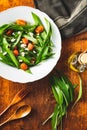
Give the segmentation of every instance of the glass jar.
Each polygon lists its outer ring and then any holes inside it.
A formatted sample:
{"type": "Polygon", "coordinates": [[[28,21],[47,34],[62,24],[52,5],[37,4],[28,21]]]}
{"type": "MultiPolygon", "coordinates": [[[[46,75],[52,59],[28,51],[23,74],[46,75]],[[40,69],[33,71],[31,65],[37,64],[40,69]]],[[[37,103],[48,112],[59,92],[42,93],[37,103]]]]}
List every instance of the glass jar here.
{"type": "Polygon", "coordinates": [[[82,72],[86,70],[87,68],[87,51],[82,52],[78,51],[80,52],[77,52],[71,55],[68,60],[69,67],[74,71],[78,72],[82,72]]]}

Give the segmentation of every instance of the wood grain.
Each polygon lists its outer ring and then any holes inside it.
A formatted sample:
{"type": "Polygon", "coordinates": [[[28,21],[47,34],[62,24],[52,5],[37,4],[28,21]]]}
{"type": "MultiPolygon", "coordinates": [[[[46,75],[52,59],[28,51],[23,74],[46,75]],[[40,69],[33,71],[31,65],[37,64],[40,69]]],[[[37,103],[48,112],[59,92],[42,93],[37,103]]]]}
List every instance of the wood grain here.
{"type": "MultiPolygon", "coordinates": [[[[67,64],[67,60],[70,55],[74,52],[81,50],[83,50],[81,51],[87,50],[87,40],[81,40],[83,39],[87,38],[87,32],[84,33],[79,35],[63,41],[62,43],[62,47],[61,56],[59,61],[53,71],[46,77],[38,81],[32,83],[28,83],[24,84],[16,83],[12,82],[1,77],[0,78],[0,113],[7,107],[12,100],[16,93],[22,88],[28,87],[28,88],[30,92],[25,99],[12,107],[1,117],[0,118],[0,122],[8,117],[15,109],[17,107],[20,105],[25,104],[30,104],[32,108],[30,115],[23,119],[12,121],[6,124],[0,128],[0,130],[52,130],[51,125],[51,121],[49,121],[46,125],[42,126],[42,122],[51,114],[53,110],[55,105],[55,101],[51,90],[51,86],[49,84],[48,79],[51,74],[55,71],[55,68],[58,69],[62,70],[64,73],[68,75],[72,82],[76,84],[76,83],[79,84],[79,82],[78,77],[76,73],[70,70],[67,64]],[[78,42],[76,42],[80,40],[82,41],[78,42]]],[[[77,105],[73,108],[75,109],[71,109],[71,107],[68,108],[68,112],[67,119],[65,116],[63,119],[63,130],[87,130],[87,85],[87,71],[85,71],[85,72],[81,74],[83,81],[83,94],[82,98],[77,105]]],[[[33,0],[19,0],[21,1],[15,0],[0,0],[0,11],[2,11],[9,8],[9,7],[13,7],[19,5],[25,5],[34,7],[34,5],[33,0]]],[[[75,97],[77,96],[78,88],[77,88],[75,93],[75,97]]],[[[60,128],[57,129],[60,130],[60,128]]]]}

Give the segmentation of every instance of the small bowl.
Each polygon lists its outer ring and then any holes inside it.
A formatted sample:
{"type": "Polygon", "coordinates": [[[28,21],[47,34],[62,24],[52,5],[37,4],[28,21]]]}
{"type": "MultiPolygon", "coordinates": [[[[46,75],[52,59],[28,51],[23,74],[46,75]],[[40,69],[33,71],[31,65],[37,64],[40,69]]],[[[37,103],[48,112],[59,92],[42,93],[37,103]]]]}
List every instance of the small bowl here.
{"type": "Polygon", "coordinates": [[[48,75],[53,69],[57,63],[60,57],[61,51],[61,36],[58,28],[50,17],[46,14],[37,9],[31,7],[25,6],[15,6],[17,7],[10,8],[0,13],[0,26],[4,24],[10,23],[17,20],[18,19],[23,19],[27,21],[33,22],[33,18],[32,17],[31,12],[33,12],[40,17],[40,18],[44,25],[45,25],[44,22],[45,24],[44,18],[49,19],[47,20],[51,23],[52,31],[52,40],[54,45],[53,50],[53,52],[56,54],[53,57],[48,59],[33,67],[31,67],[32,74],[22,71],[24,70],[17,69],[13,67],[7,65],[1,62],[0,63],[0,76],[11,81],[16,82],[22,83],[33,82],[37,80],[41,79],[48,75]]]}

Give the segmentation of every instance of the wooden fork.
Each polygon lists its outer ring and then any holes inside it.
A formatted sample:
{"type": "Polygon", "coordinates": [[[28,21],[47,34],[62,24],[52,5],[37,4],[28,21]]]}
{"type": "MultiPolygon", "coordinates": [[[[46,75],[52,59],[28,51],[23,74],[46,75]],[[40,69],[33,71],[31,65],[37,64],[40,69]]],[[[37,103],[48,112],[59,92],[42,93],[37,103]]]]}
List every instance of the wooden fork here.
{"type": "Polygon", "coordinates": [[[6,110],[8,109],[13,105],[17,103],[23,99],[29,92],[29,89],[28,88],[24,88],[22,89],[16,94],[11,102],[5,110],[1,112],[0,117],[4,112],[8,111],[6,110]]]}

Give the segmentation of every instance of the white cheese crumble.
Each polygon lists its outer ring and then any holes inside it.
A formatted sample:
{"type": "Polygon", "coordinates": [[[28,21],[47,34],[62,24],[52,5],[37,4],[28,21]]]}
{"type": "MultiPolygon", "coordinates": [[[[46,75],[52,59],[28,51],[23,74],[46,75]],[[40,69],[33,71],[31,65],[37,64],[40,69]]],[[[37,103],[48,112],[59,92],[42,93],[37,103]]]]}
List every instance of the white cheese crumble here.
{"type": "Polygon", "coordinates": [[[22,62],[21,58],[20,60],[19,58],[19,62],[22,62]]]}
{"type": "Polygon", "coordinates": [[[18,31],[18,35],[19,34],[22,32],[18,31]]]}
{"type": "Polygon", "coordinates": [[[21,52],[21,56],[25,56],[25,52],[21,52]]]}
{"type": "Polygon", "coordinates": [[[21,44],[21,47],[24,48],[26,47],[26,44],[21,44]]]}
{"type": "Polygon", "coordinates": [[[8,52],[3,52],[3,55],[6,55],[7,53],[8,52]]]}
{"type": "Polygon", "coordinates": [[[11,42],[13,42],[17,39],[13,38],[12,37],[11,42]]]}

